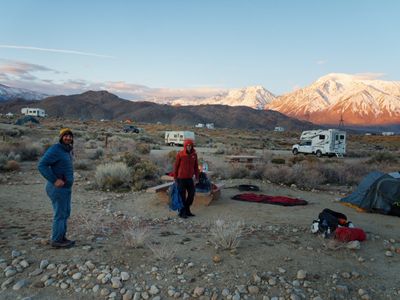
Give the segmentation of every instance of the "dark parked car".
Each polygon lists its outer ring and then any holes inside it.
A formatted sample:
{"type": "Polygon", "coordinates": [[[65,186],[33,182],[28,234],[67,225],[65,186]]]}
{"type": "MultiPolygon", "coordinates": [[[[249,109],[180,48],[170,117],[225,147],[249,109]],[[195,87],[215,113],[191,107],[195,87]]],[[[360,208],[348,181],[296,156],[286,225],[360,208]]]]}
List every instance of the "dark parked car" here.
{"type": "Polygon", "coordinates": [[[135,133],[139,133],[139,129],[136,127],[132,125],[125,125],[123,129],[123,132],[127,133],[131,132],[135,133]]]}

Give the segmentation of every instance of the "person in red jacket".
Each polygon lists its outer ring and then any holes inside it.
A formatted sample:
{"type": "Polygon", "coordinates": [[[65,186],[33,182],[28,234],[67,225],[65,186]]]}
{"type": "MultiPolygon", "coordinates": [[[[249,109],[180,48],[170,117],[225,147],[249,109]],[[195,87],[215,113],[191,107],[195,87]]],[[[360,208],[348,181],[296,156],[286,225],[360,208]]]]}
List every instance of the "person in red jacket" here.
{"type": "Polygon", "coordinates": [[[184,218],[191,217],[195,215],[190,211],[190,207],[192,204],[194,199],[195,193],[195,182],[198,182],[199,178],[198,160],[196,152],[194,148],[194,144],[192,140],[184,140],[184,149],[178,152],[175,163],[174,168],[174,178],[178,186],[179,191],[181,196],[184,207],[179,211],[179,217],[184,218]]]}

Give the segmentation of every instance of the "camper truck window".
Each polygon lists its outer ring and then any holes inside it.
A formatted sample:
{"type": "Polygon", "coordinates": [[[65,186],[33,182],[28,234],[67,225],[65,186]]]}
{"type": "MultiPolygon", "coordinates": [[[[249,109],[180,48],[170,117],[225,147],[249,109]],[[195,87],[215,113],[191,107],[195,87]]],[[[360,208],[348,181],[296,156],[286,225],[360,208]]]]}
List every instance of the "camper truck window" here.
{"type": "Polygon", "coordinates": [[[344,140],[344,135],[340,135],[340,139],[343,140],[344,140]]]}
{"type": "Polygon", "coordinates": [[[324,140],[325,139],[325,135],[319,135],[319,140],[324,140]]]}
{"type": "Polygon", "coordinates": [[[301,141],[300,144],[300,146],[311,146],[312,142],[311,144],[311,141],[301,141]]]}

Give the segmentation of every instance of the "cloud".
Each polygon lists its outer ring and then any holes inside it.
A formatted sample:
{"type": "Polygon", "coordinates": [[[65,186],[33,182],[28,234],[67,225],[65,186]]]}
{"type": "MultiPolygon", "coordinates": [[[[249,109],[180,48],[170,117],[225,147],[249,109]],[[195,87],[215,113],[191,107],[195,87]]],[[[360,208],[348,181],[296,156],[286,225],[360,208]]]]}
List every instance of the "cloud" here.
{"type": "Polygon", "coordinates": [[[150,100],[153,98],[165,98],[163,99],[178,98],[211,97],[226,90],[213,87],[207,87],[179,88],[175,89],[171,88],[153,88],[142,85],[121,81],[94,82],[82,79],[68,79],[65,72],[52,69],[45,66],[25,62],[0,59],[0,79],[2,83],[12,87],[24,88],[51,95],[63,95],[78,94],[90,90],[106,90],[123,98],[131,100],[150,100]],[[61,74],[64,79],[57,76],[58,79],[54,79],[54,74],[61,74]],[[40,77],[36,76],[36,72],[43,72],[40,77]],[[50,73],[50,77],[45,75],[50,73]]]}
{"type": "Polygon", "coordinates": [[[68,54],[79,55],[96,57],[103,58],[110,58],[112,59],[116,57],[108,55],[93,53],[85,52],[73,50],[45,48],[28,46],[8,45],[0,45],[0,48],[14,49],[27,50],[40,51],[58,53],[68,54]]]}
{"type": "Polygon", "coordinates": [[[361,80],[376,80],[381,78],[385,76],[387,74],[383,73],[357,73],[353,75],[361,80]]]}

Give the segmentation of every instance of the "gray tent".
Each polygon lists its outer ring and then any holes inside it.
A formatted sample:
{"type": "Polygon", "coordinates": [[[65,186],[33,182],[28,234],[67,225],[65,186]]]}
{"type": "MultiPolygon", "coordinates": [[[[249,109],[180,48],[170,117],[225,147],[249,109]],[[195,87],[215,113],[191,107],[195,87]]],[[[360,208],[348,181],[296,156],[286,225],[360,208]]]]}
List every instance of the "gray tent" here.
{"type": "Polygon", "coordinates": [[[40,123],[37,119],[32,116],[25,116],[17,120],[15,124],[18,125],[24,125],[29,123],[34,124],[40,124],[40,123]]]}
{"type": "Polygon", "coordinates": [[[398,214],[400,202],[400,172],[388,173],[384,173],[375,171],[368,174],[361,182],[355,191],[348,196],[341,199],[340,202],[347,202],[353,204],[369,211],[374,211],[386,214],[398,214]]]}

